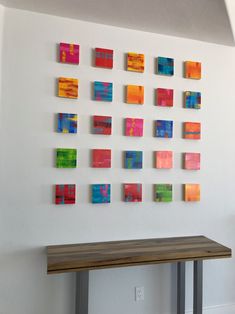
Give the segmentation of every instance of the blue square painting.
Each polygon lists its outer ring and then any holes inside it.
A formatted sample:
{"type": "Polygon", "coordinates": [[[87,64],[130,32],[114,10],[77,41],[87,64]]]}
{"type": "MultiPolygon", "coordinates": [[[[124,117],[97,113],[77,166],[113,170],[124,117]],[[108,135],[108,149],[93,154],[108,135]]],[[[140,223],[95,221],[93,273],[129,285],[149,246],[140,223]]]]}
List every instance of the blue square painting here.
{"type": "Polygon", "coordinates": [[[198,109],[202,108],[201,107],[201,93],[199,92],[186,91],[184,101],[185,99],[184,106],[185,108],[198,109]]]}
{"type": "Polygon", "coordinates": [[[172,58],[162,57],[158,57],[157,60],[157,73],[161,75],[172,76],[174,75],[174,59],[172,58]]]}
{"type": "Polygon", "coordinates": [[[92,187],[92,203],[110,203],[110,200],[111,188],[110,184],[93,184],[92,187]]]}
{"type": "Polygon", "coordinates": [[[113,83],[104,82],[100,82],[96,81],[94,83],[94,99],[98,101],[105,101],[112,102],[113,94],[113,83]]]}
{"type": "Polygon", "coordinates": [[[173,136],[173,121],[169,120],[156,120],[155,123],[155,135],[156,137],[165,138],[172,138],[173,136]]]}
{"type": "Polygon", "coordinates": [[[58,117],[57,130],[58,133],[77,133],[77,114],[63,113],[58,113],[58,117]]]}
{"type": "Polygon", "coordinates": [[[126,169],[142,169],[142,163],[143,155],[142,151],[125,151],[125,155],[124,164],[126,169]]]}

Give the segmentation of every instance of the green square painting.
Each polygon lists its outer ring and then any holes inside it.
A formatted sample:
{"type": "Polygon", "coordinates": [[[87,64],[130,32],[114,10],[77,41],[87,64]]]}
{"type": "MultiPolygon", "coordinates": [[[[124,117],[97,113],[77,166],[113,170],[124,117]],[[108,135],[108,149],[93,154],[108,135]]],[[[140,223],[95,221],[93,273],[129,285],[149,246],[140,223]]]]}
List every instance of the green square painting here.
{"type": "Polygon", "coordinates": [[[76,168],[77,160],[77,149],[65,148],[57,148],[56,151],[56,167],[59,168],[76,168]]]}
{"type": "Polygon", "coordinates": [[[156,184],[155,187],[155,201],[158,202],[171,202],[172,200],[172,184],[156,184]]]}

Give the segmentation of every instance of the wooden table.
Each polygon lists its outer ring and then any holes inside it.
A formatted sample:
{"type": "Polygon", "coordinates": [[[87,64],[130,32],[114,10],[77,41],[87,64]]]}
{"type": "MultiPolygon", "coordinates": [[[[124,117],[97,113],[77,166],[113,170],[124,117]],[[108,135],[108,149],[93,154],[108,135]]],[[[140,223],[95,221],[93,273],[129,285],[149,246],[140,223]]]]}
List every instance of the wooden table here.
{"type": "Polygon", "coordinates": [[[76,272],[76,282],[77,286],[76,293],[76,314],[88,314],[88,297],[89,275],[89,270],[133,266],[156,264],[163,263],[177,263],[177,314],[185,314],[185,262],[190,261],[194,261],[194,281],[193,314],[202,314],[202,290],[203,268],[203,260],[211,259],[226,258],[231,257],[231,249],[224,246],[203,236],[194,236],[192,237],[181,237],[133,240],[77,244],[63,245],[55,245],[47,247],[47,270],[48,274],[52,274],[70,272],[76,272]]]}

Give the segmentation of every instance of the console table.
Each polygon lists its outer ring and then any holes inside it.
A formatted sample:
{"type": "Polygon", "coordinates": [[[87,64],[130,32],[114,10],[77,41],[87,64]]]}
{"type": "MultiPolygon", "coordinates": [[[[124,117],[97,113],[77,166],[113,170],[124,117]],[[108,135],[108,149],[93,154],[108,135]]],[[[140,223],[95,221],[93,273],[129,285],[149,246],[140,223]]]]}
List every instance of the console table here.
{"type": "Polygon", "coordinates": [[[47,270],[48,274],[52,274],[70,272],[76,272],[76,314],[88,314],[88,297],[89,275],[90,270],[131,266],[146,265],[164,263],[177,263],[177,314],[185,314],[185,262],[189,261],[193,261],[194,265],[193,302],[193,314],[202,314],[202,296],[203,260],[211,259],[226,258],[231,257],[231,249],[203,236],[194,236],[190,237],[184,237],[145,239],[125,241],[117,241],[79,244],[59,245],[47,246],[47,270]]]}

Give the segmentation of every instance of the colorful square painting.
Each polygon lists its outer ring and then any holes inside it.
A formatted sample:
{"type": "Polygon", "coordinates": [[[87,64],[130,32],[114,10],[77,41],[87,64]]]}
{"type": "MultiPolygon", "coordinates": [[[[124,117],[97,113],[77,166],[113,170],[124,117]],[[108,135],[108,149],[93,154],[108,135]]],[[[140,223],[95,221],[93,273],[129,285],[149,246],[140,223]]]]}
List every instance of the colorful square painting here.
{"type": "Polygon", "coordinates": [[[156,88],[156,102],[157,106],[170,107],[174,106],[173,105],[173,96],[174,92],[173,89],[156,88]]]}
{"type": "Polygon", "coordinates": [[[112,131],[112,117],[110,116],[99,116],[95,115],[94,117],[93,115],[93,134],[111,135],[112,131]]]}
{"type": "Polygon", "coordinates": [[[139,118],[126,118],[125,121],[125,135],[128,136],[136,136],[140,137],[143,136],[143,126],[144,120],[139,118]]]}
{"type": "Polygon", "coordinates": [[[185,61],[184,66],[185,74],[185,78],[194,79],[201,79],[201,64],[200,62],[190,61],[185,61]]]}
{"type": "Polygon", "coordinates": [[[157,73],[160,75],[173,76],[174,74],[174,59],[172,58],[162,57],[158,57],[157,60],[157,73]]]}
{"type": "Polygon", "coordinates": [[[142,151],[125,151],[125,155],[124,164],[126,169],[142,169],[142,165],[143,155],[142,151]]]}
{"type": "Polygon", "coordinates": [[[173,121],[167,120],[156,120],[155,123],[155,135],[156,137],[165,138],[172,138],[173,136],[173,121]]]}
{"type": "Polygon", "coordinates": [[[184,169],[191,170],[200,170],[200,153],[184,153],[184,169]]]}
{"type": "Polygon", "coordinates": [[[144,54],[140,54],[129,52],[127,55],[127,70],[129,71],[140,72],[144,72],[144,54]]]}
{"type": "Polygon", "coordinates": [[[112,102],[113,94],[113,83],[105,82],[101,82],[95,81],[94,84],[94,99],[98,101],[105,101],[112,102]]]}
{"type": "Polygon", "coordinates": [[[98,67],[106,68],[111,69],[113,68],[113,50],[100,48],[95,48],[95,66],[98,67]]]}
{"type": "Polygon", "coordinates": [[[109,184],[92,184],[92,203],[96,204],[101,203],[110,203],[111,195],[111,185],[109,184]]]}
{"type": "Polygon", "coordinates": [[[76,191],[76,187],[75,184],[61,184],[55,186],[55,204],[59,205],[62,204],[75,204],[75,199],[76,199],[75,195],[76,191]]]}
{"type": "Polygon", "coordinates": [[[58,95],[59,97],[70,98],[74,98],[74,99],[78,98],[78,79],[60,77],[58,80],[58,95]]]}
{"type": "Polygon", "coordinates": [[[144,102],[144,86],[132,85],[127,85],[126,98],[126,102],[129,104],[143,104],[144,102]]]}
{"type": "Polygon", "coordinates": [[[126,183],[128,184],[124,184],[124,201],[127,202],[142,202],[142,184],[136,183],[126,183]]]}
{"type": "Polygon", "coordinates": [[[200,185],[198,184],[185,184],[184,187],[184,199],[186,202],[195,201],[200,201],[200,185]]]}
{"type": "Polygon", "coordinates": [[[185,108],[196,109],[200,109],[201,107],[201,93],[199,92],[186,91],[184,94],[184,106],[185,108]]]}
{"type": "Polygon", "coordinates": [[[201,123],[197,122],[184,122],[184,129],[183,136],[185,139],[189,139],[198,140],[201,138],[201,123]]]}
{"type": "Polygon", "coordinates": [[[56,167],[59,168],[76,168],[77,160],[77,149],[65,148],[57,148],[56,151],[56,167]]]}
{"type": "Polygon", "coordinates": [[[79,64],[79,45],[76,44],[60,43],[60,62],[63,63],[79,64]]]}
{"type": "Polygon", "coordinates": [[[173,152],[171,151],[159,151],[155,152],[155,167],[159,169],[169,169],[173,167],[173,152]]]}
{"type": "Polygon", "coordinates": [[[111,168],[111,150],[109,149],[93,149],[92,152],[92,167],[97,168],[111,168]]]}
{"type": "Polygon", "coordinates": [[[77,133],[77,114],[63,113],[58,113],[58,119],[57,128],[57,132],[62,133],[77,133]]]}
{"type": "Polygon", "coordinates": [[[171,202],[172,200],[172,184],[156,184],[155,187],[155,201],[158,202],[171,202]]]}

